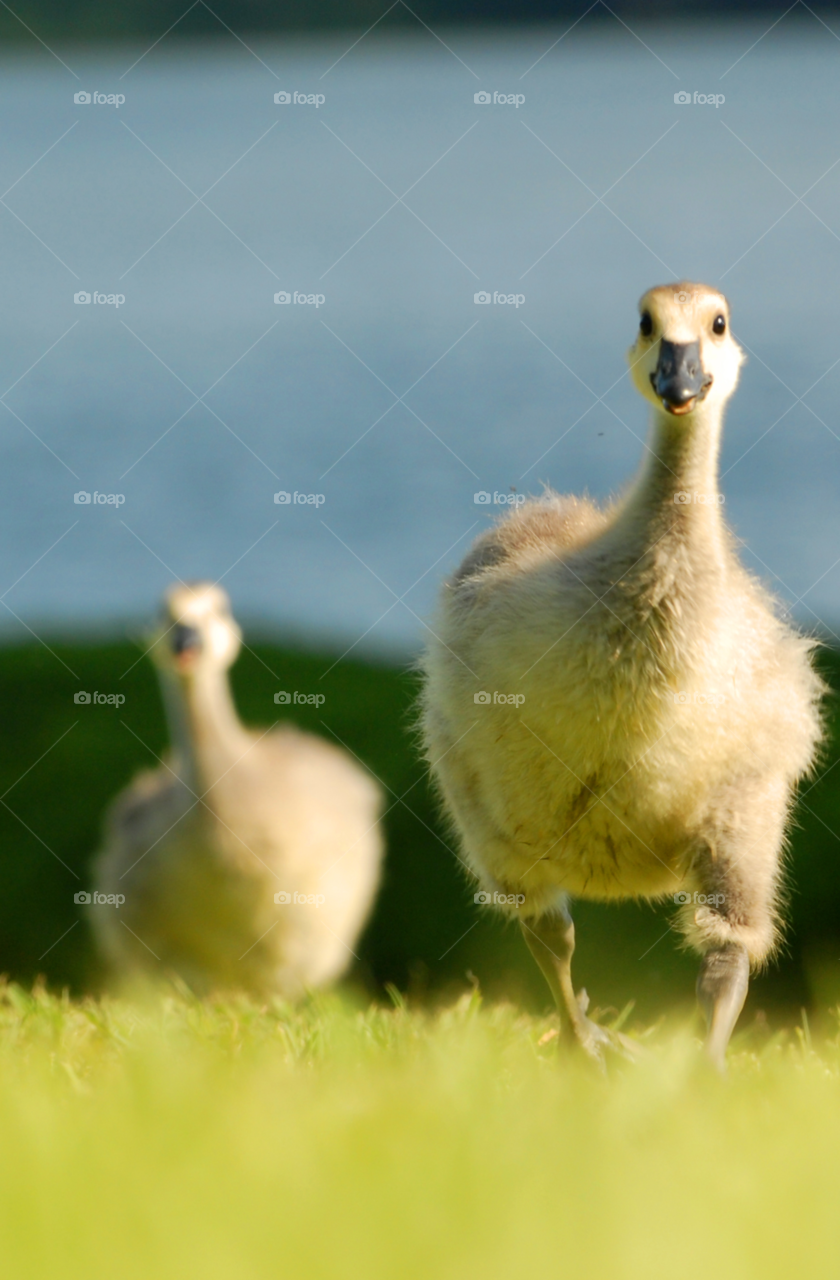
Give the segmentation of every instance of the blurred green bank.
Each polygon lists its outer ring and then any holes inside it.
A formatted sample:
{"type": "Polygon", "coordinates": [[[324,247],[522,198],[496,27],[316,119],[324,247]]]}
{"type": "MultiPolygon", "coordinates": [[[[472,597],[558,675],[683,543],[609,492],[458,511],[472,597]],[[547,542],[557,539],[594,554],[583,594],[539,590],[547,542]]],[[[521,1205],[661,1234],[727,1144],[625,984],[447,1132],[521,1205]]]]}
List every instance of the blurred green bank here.
{"type": "MultiPolygon", "coordinates": [[[[41,973],[50,986],[78,993],[96,988],[99,976],[84,913],[73,895],[90,887],[89,870],[106,804],[139,768],[154,767],[166,747],[166,732],[155,675],[140,649],[131,643],[67,644],[50,641],[50,649],[36,644],[0,649],[0,971],[27,985],[41,973]],[[79,691],[91,694],[91,702],[74,702],[79,691]]],[[[390,983],[420,999],[439,1003],[477,981],[489,998],[507,997],[536,1012],[548,1006],[548,997],[515,928],[479,908],[452,852],[453,840],[426,779],[414,731],[417,674],[408,669],[258,643],[244,652],[231,673],[236,700],[244,721],[262,726],[284,717],[347,746],[386,787],[388,856],[381,895],[359,951],[361,961],[347,981],[373,995],[390,983]],[[325,699],[279,705],[273,699],[279,691],[325,699]]],[[[837,700],[829,700],[832,733],[817,778],[804,786],[792,833],[789,883],[790,927],[782,957],[753,985],[750,1008],[780,1019],[801,1006],[825,1006],[840,997],[840,785],[837,700]]],[[[635,999],[637,1015],[646,1020],[693,998],[695,959],[680,951],[665,907],[577,905],[577,982],[589,990],[594,1006],[620,1008],[635,999]]],[[[820,662],[833,689],[840,687],[840,653],[826,648],[820,662]]]]}

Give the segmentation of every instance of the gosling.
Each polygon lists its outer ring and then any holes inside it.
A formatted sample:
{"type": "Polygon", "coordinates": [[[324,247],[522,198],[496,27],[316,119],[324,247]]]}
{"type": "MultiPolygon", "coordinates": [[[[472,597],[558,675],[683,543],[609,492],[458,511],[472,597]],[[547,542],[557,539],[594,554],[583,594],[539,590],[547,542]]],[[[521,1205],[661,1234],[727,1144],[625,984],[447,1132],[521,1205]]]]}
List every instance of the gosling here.
{"type": "Polygon", "coordinates": [[[165,596],[163,620],[151,649],[162,687],[173,751],[170,762],[141,774],[117,797],[107,816],[104,844],[96,862],[95,879],[99,891],[124,895],[120,910],[90,910],[101,953],[114,974],[124,976],[145,972],[180,977],[197,995],[230,988],[294,999],[339,977],[347,968],[376,893],[383,851],[379,819],[383,800],[378,786],[346,751],[288,724],[260,733],[245,728],[237,718],[226,673],[240,651],[241,635],[224,592],[214,584],[174,585],[165,596]]]}
{"type": "Polygon", "coordinates": [[[731,335],[728,301],[709,285],[686,283],[654,287],[641,298],[638,334],[628,356],[633,384],[651,408],[651,432],[642,467],[622,499],[601,509],[586,499],[548,493],[526,503],[478,539],[445,589],[426,658],[422,721],[429,762],[463,846],[463,857],[482,889],[514,903],[524,936],[555,997],[563,1028],[600,1062],[605,1048],[628,1051],[631,1043],[586,1018],[587,994],[575,995],[570,974],[575,931],[568,907],[570,896],[603,901],[632,898],[677,902],[677,927],[702,958],[696,991],[707,1020],[706,1051],[720,1070],[747,992],[749,973],[765,964],[779,941],[781,859],[795,786],[812,765],[821,736],[820,701],[824,689],[812,666],[813,643],[781,619],[776,602],[741,565],[723,515],[716,471],[724,409],[737,384],[743,354],[731,335]]]}

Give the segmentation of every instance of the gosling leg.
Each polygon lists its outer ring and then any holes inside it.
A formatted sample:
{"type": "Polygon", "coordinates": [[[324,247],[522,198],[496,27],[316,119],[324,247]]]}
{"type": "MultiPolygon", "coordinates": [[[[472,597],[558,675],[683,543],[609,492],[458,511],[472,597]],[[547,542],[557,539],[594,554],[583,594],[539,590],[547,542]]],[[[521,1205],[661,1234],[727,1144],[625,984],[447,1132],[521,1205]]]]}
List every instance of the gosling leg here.
{"type": "Polygon", "coordinates": [[[732,1032],[743,1007],[748,990],[749,972],[749,958],[745,947],[738,943],[730,943],[720,948],[707,952],[703,959],[697,982],[697,997],[705,1015],[707,1026],[706,1053],[719,1072],[724,1073],[726,1069],[726,1051],[732,1032]]]}
{"type": "Polygon", "coordinates": [[[635,1055],[633,1042],[620,1034],[598,1025],[586,1016],[589,1000],[585,990],[575,995],[571,974],[571,962],[575,944],[575,928],[568,910],[564,907],[554,914],[530,921],[522,920],[521,925],[524,938],[545,978],[554,997],[561,1023],[561,1036],[567,1038],[570,1031],[579,1046],[603,1068],[604,1062],[603,1050],[608,1048],[632,1059],[635,1055]]]}

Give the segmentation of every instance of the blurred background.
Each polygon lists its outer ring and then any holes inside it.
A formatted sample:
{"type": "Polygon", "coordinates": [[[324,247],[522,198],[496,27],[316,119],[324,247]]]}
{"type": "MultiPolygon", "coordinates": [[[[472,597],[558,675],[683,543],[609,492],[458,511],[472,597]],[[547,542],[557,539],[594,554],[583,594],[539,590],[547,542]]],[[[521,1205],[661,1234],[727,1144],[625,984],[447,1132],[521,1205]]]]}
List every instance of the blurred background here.
{"type": "MultiPolygon", "coordinates": [[[[626,483],[640,461],[646,416],[624,373],[638,296],[651,284],[683,278],[707,281],[728,293],[736,336],[749,355],[726,429],[722,465],[726,510],[746,559],[804,628],[823,639],[826,677],[840,684],[840,323],[840,13],[835,6],[528,4],[295,4],[33,3],[0,10],[2,381],[0,738],[0,971],[81,991],[98,980],[86,924],[72,895],[87,884],[103,806],[167,742],[159,697],[141,637],[172,579],[221,578],[251,646],[233,672],[238,705],[249,723],[271,723],[279,688],[325,693],[323,710],[295,709],[297,722],[349,744],[389,788],[387,879],[353,979],[372,991],[390,982],[433,1000],[476,978],[486,991],[541,1007],[549,1001],[516,932],[479,913],[459,872],[413,740],[417,656],[440,581],[499,509],[474,494],[539,493],[544,483],[605,498],[626,483]],[[79,689],[124,695],[124,706],[74,704],[79,689]]],[[[840,805],[835,737],[798,810],[790,861],[791,930],[782,960],[753,987],[752,1006],[775,1015],[840,993],[840,805]]],[[[579,977],[602,1006],[634,999],[643,1014],[692,997],[695,962],[678,951],[665,908],[578,906],[579,977]]]]}

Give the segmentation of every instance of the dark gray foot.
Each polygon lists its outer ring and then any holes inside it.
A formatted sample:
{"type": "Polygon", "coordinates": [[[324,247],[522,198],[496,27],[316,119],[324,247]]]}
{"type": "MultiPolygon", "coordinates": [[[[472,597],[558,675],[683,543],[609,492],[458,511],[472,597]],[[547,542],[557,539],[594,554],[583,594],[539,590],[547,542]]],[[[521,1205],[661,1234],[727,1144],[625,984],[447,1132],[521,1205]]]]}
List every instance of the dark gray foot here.
{"type": "Polygon", "coordinates": [[[589,1005],[589,996],[583,988],[577,995],[575,1015],[571,1018],[572,1028],[577,1042],[603,1069],[605,1051],[613,1052],[630,1061],[636,1061],[641,1054],[641,1047],[621,1033],[600,1025],[589,1019],[586,1015],[589,1005]]]}
{"type": "Polygon", "coordinates": [[[526,943],[545,977],[554,996],[561,1023],[561,1040],[568,1040],[570,1031],[575,1041],[603,1070],[605,1051],[615,1052],[632,1061],[638,1055],[638,1047],[627,1037],[597,1024],[586,1016],[590,1001],[585,990],[575,995],[571,975],[571,961],[574,949],[574,926],[568,911],[562,910],[555,915],[528,922],[521,922],[526,943]]]}
{"type": "Polygon", "coordinates": [[[706,1052],[717,1069],[723,1073],[726,1068],[726,1051],[733,1030],[745,1002],[749,979],[749,959],[745,948],[739,944],[733,943],[704,955],[697,983],[697,997],[707,1021],[706,1052]]]}

